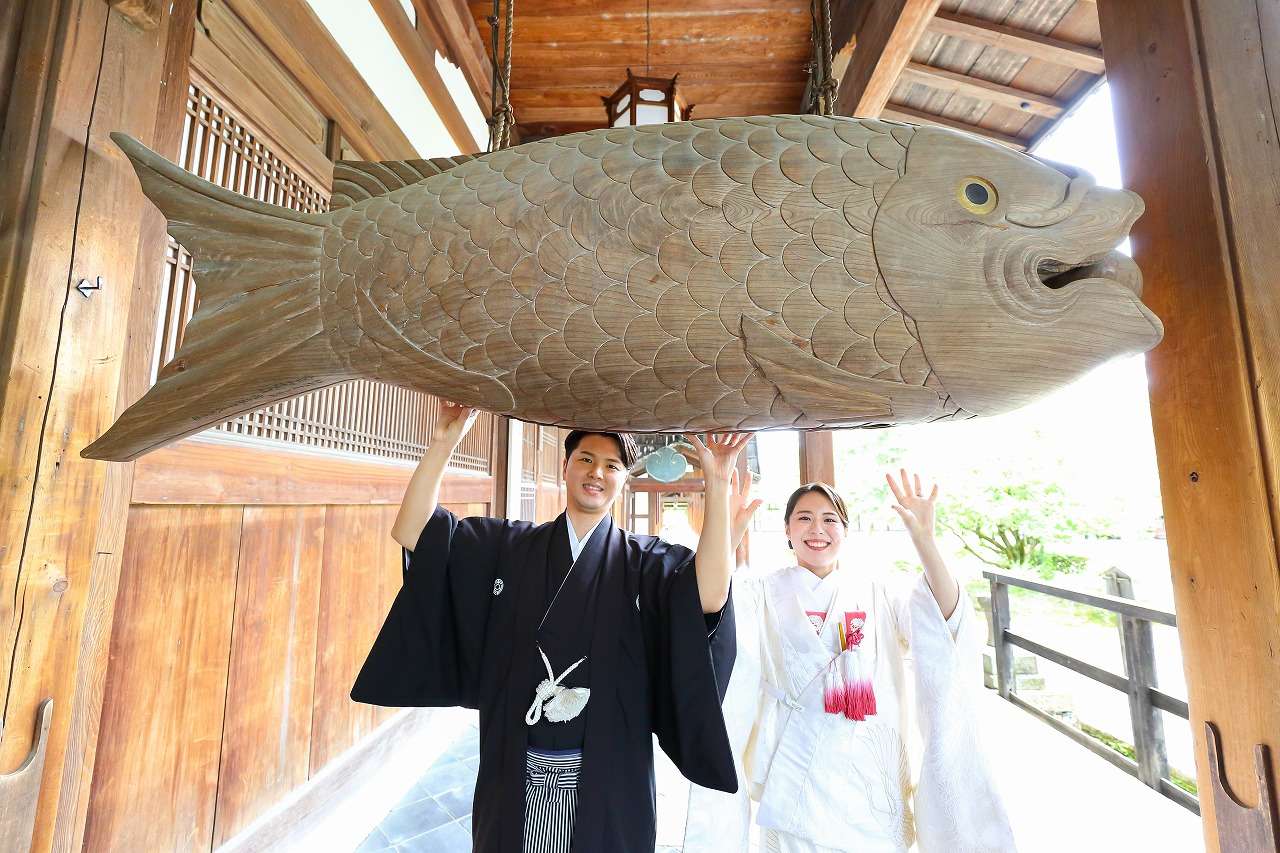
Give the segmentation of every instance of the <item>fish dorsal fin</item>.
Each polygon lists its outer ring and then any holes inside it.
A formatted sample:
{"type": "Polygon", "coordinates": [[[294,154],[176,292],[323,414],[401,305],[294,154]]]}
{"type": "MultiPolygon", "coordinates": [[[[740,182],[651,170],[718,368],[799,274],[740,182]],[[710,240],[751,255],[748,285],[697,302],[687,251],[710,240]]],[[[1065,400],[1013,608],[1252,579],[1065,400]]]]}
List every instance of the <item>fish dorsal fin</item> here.
{"type": "Polygon", "coordinates": [[[386,161],[339,161],[334,164],[333,182],[330,209],[334,210],[349,206],[371,198],[385,194],[449,170],[460,164],[476,159],[480,154],[470,154],[444,158],[386,161]]]}

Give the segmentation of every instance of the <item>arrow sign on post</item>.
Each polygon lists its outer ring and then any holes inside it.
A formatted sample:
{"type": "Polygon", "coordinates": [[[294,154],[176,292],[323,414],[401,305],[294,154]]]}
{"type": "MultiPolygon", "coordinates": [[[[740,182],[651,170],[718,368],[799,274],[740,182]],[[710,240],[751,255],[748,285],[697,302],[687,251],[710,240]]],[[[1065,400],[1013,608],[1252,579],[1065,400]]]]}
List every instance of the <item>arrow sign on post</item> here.
{"type": "Polygon", "coordinates": [[[88,279],[81,279],[76,288],[85,298],[89,298],[89,291],[102,289],[102,276],[97,276],[93,284],[90,284],[88,279]]]}

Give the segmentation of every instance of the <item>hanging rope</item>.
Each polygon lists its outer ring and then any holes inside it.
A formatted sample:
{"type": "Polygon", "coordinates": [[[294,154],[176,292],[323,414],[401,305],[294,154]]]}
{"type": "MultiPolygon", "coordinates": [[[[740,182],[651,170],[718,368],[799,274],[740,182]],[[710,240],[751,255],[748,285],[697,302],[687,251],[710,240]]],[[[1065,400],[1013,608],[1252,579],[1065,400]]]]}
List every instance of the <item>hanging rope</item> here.
{"type": "Polygon", "coordinates": [[[814,57],[808,65],[809,82],[806,89],[808,100],[805,106],[806,113],[821,115],[834,115],[838,82],[832,75],[833,56],[831,26],[830,0],[811,0],[811,36],[814,48],[814,57]]]}
{"type": "Polygon", "coordinates": [[[491,90],[491,113],[488,119],[489,133],[488,151],[494,151],[507,147],[511,140],[511,132],[515,123],[515,114],[510,102],[510,83],[514,21],[514,0],[506,0],[503,51],[499,54],[498,24],[501,0],[493,0],[493,14],[487,17],[491,32],[491,56],[493,83],[491,90]]]}

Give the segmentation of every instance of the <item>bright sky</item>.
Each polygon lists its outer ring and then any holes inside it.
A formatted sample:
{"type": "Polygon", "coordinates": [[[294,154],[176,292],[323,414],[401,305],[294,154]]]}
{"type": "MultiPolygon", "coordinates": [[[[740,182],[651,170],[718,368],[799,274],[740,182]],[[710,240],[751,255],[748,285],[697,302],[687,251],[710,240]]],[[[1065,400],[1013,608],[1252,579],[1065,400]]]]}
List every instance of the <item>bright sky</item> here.
{"type": "Polygon", "coordinates": [[[367,0],[306,0],[383,105],[423,158],[448,156],[482,150],[487,140],[487,127],[483,116],[460,70],[436,53],[435,64],[475,138],[475,144],[463,153],[453,141],[416,78],[367,0]]]}

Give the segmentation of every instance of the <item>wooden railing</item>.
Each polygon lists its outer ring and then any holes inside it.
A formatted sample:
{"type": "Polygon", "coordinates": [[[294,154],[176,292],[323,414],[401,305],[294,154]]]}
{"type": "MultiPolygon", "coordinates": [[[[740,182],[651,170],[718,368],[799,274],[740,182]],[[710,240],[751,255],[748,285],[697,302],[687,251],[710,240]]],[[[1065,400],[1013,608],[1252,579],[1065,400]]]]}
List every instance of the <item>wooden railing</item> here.
{"type": "Polygon", "coordinates": [[[997,571],[985,571],[984,576],[991,584],[991,621],[997,689],[1001,697],[1022,708],[1171,799],[1199,815],[1199,800],[1170,780],[1161,710],[1187,720],[1189,716],[1187,702],[1158,690],[1152,636],[1152,623],[1176,627],[1175,614],[1133,601],[1132,585],[1123,573],[1114,572],[1107,578],[1111,594],[1103,595],[1077,591],[997,571]],[[1033,705],[1016,694],[1013,655],[1016,647],[1126,694],[1134,733],[1135,761],[1033,705]],[[1117,614],[1125,671],[1122,676],[1012,632],[1009,587],[1017,587],[1117,614]]]}

